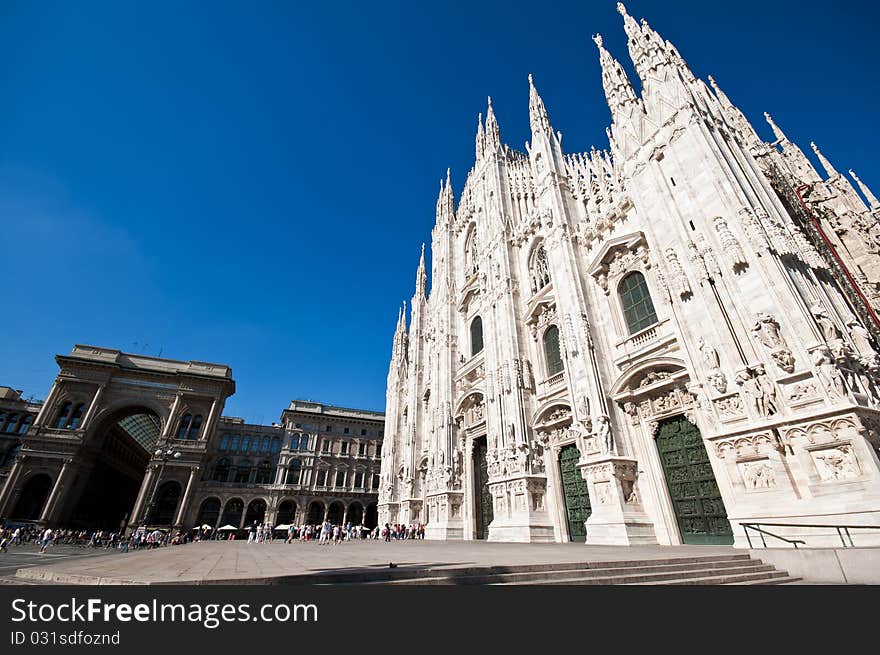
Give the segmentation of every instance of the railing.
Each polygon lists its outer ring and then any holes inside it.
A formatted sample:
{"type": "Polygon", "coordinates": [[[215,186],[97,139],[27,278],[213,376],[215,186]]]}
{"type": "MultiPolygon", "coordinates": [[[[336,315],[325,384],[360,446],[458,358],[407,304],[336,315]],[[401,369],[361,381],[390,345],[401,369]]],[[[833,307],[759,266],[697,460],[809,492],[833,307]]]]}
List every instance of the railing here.
{"type": "Polygon", "coordinates": [[[769,536],[791,544],[797,549],[799,545],[806,545],[805,541],[798,539],[790,539],[768,531],[758,526],[774,527],[817,528],[834,529],[837,533],[844,548],[855,547],[852,537],[849,531],[852,529],[869,529],[880,530],[880,526],[856,525],[803,524],[783,523],[741,523],[743,528],[750,548],[753,547],[749,531],[752,530],[760,534],[762,543],[765,548],[767,547],[766,543],[765,536],[769,536]]]}

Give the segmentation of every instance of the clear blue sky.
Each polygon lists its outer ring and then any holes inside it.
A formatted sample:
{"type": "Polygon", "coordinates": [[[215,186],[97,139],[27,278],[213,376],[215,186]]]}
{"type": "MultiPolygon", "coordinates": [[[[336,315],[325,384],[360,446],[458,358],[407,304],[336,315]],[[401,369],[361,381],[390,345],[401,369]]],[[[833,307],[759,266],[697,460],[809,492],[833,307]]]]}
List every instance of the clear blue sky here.
{"type": "MultiPolygon", "coordinates": [[[[0,329],[0,382],[43,397],[58,369],[52,356],[82,342],[177,358],[225,362],[231,365],[239,388],[225,412],[270,423],[293,397],[381,410],[397,306],[412,294],[421,241],[430,239],[438,181],[450,165],[457,194],[472,163],[476,118],[491,94],[505,141],[520,149],[528,136],[528,72],[532,72],[568,151],[604,146],[608,117],[592,33],[602,32],[609,49],[629,66],[622,23],[612,0],[565,2],[186,3],[4,2],[0,4],[0,246],[3,268],[0,329]]],[[[761,112],[768,110],[786,132],[806,148],[813,138],[841,171],[851,167],[880,193],[876,115],[880,102],[878,12],[869,2],[740,1],[728,3],[638,0],[627,7],[676,44],[698,76],[712,75],[769,140],[761,112]]]]}

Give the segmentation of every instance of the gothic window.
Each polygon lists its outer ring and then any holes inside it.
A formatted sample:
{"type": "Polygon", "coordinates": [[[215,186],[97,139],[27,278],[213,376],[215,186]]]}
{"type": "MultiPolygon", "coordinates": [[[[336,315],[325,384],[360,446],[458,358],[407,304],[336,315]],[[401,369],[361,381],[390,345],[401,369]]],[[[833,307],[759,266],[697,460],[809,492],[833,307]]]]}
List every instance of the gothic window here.
{"type": "Polygon", "coordinates": [[[226,482],[229,476],[230,462],[229,458],[221,458],[215,467],[213,477],[213,481],[226,482]]]}
{"type": "Polygon", "coordinates": [[[177,439],[185,439],[191,423],[192,419],[192,414],[186,414],[181,421],[178,432],[177,439]]]}
{"type": "Polygon", "coordinates": [[[652,325],[657,322],[657,317],[644,276],[639,272],[635,271],[628,274],[619,284],[618,293],[629,333],[633,334],[652,325]]]}
{"type": "Polygon", "coordinates": [[[476,238],[476,229],[472,229],[468,236],[465,247],[465,267],[466,277],[469,278],[476,274],[478,269],[478,260],[476,238]]]}
{"type": "Polygon", "coordinates": [[[471,350],[471,356],[475,356],[482,351],[484,346],[483,341],[483,329],[481,317],[477,316],[472,322],[470,326],[471,350]]]}
{"type": "Polygon", "coordinates": [[[532,295],[534,295],[550,283],[551,279],[550,272],[545,249],[542,243],[535,250],[532,257],[530,268],[532,295]]]}
{"type": "Polygon", "coordinates": [[[65,428],[68,422],[72,409],[72,402],[68,402],[64,404],[59,412],[58,417],[56,421],[56,428],[61,429],[65,428]]]}
{"type": "Polygon", "coordinates": [[[185,438],[192,440],[197,440],[199,433],[203,420],[202,415],[196,415],[193,420],[185,438]]]}
{"type": "Polygon", "coordinates": [[[548,378],[564,370],[564,365],[562,360],[560,348],[559,331],[558,326],[552,325],[545,331],[542,339],[548,378]]]}
{"type": "Polygon", "coordinates": [[[286,484],[299,484],[302,470],[302,464],[299,459],[295,459],[289,465],[287,473],[286,484]]]}

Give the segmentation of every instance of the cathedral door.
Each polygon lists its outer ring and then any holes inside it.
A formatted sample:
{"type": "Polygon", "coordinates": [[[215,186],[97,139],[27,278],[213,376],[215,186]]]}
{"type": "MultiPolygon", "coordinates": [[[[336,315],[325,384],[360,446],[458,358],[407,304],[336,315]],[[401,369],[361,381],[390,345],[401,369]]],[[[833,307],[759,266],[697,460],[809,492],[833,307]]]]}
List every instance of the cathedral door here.
{"type": "Polygon", "coordinates": [[[661,421],[656,442],[683,542],[687,544],[733,544],[732,531],[705,446],[698,428],[681,416],[661,421]]]}
{"type": "Polygon", "coordinates": [[[591,514],[591,507],[587,483],[576,466],[580,458],[580,452],[574,444],[564,446],[560,451],[559,460],[566,516],[570,540],[574,542],[584,542],[586,538],[585,522],[591,514]]]}
{"type": "Polygon", "coordinates": [[[492,499],[488,486],[487,449],[486,438],[474,441],[474,492],[476,527],[476,539],[487,539],[489,526],[494,517],[492,499]]]}

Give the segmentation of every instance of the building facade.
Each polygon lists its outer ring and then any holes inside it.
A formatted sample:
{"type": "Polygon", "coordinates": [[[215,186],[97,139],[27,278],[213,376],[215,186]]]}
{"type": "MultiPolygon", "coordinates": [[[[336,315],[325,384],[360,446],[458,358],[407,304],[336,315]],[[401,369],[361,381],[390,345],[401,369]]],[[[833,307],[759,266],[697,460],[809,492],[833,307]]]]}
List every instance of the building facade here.
{"type": "Polygon", "coordinates": [[[141,525],[168,526],[184,529],[202,525],[242,527],[254,523],[348,522],[375,527],[379,467],[384,426],[383,414],[295,400],[282,412],[280,424],[258,425],[222,415],[226,400],[236,388],[228,365],[156,358],[78,344],[69,355],[57,355],[60,372],[44,403],[23,401],[19,392],[0,387],[0,477],[0,518],[64,527],[116,529],[141,525]]]}
{"type": "Polygon", "coordinates": [[[714,82],[697,79],[674,46],[619,5],[641,94],[596,35],[603,87],[612,116],[608,149],[566,154],[538,91],[529,76],[530,141],[522,153],[504,144],[491,102],[477,126],[476,159],[456,204],[448,172],[438,197],[432,238],[430,294],[423,250],[411,303],[398,316],[387,383],[386,428],[379,502],[380,522],[425,522],[428,538],[515,541],[584,541],[591,544],[746,543],[746,523],[786,523],[779,535],[810,534],[811,544],[838,543],[836,532],[791,524],[880,525],[880,358],[877,351],[880,273],[880,202],[851,170],[857,189],[812,145],[822,171],[767,117],[774,139],[767,142],[714,82]]]}

